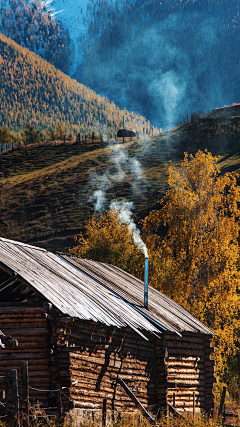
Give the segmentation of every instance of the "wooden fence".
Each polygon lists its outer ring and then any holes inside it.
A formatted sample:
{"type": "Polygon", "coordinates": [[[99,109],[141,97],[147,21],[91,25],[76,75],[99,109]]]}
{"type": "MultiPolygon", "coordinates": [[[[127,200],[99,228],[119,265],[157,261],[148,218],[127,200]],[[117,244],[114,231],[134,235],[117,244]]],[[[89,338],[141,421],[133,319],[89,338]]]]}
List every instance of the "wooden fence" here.
{"type": "MultiPolygon", "coordinates": [[[[12,427],[29,427],[31,418],[32,417],[36,418],[36,412],[34,408],[34,404],[30,403],[29,394],[29,390],[37,390],[55,395],[56,405],[55,407],[45,409],[41,414],[41,418],[52,416],[58,417],[59,421],[63,417],[64,413],[62,407],[61,393],[63,393],[59,384],[55,390],[46,390],[29,387],[28,362],[21,362],[21,378],[18,377],[18,373],[16,369],[10,371],[6,370],[5,376],[0,377],[0,421],[6,421],[6,424],[12,427]],[[22,391],[19,393],[19,389],[22,391]]],[[[224,386],[221,398],[218,415],[222,418],[224,427],[232,427],[238,424],[239,417],[238,414],[227,411],[225,406],[226,390],[228,390],[224,386]]],[[[155,425],[156,422],[144,408],[134,394],[127,386],[122,379],[118,379],[121,385],[132,400],[141,411],[143,415],[150,423],[155,425]]],[[[174,401],[172,405],[168,404],[167,409],[167,415],[169,418],[170,414],[181,417],[185,415],[179,413],[175,408],[174,401]]],[[[102,425],[106,426],[106,407],[104,412],[103,408],[103,421],[102,425]]],[[[104,399],[103,406],[106,406],[106,399],[104,399]]],[[[193,407],[193,417],[195,412],[193,407]]],[[[39,419],[39,414],[37,416],[39,419]]]]}
{"type": "Polygon", "coordinates": [[[225,400],[226,396],[227,387],[223,387],[223,390],[220,403],[218,415],[222,417],[224,427],[232,427],[236,425],[239,425],[239,415],[236,413],[231,412],[226,410],[225,400]]]}
{"type": "MultiPolygon", "coordinates": [[[[7,425],[13,427],[21,427],[19,426],[28,427],[30,423],[31,418],[36,418],[36,412],[39,411],[39,404],[30,403],[29,394],[29,390],[37,390],[29,386],[28,366],[28,362],[21,362],[21,375],[19,376],[16,368],[10,371],[6,370],[5,376],[0,377],[0,421],[6,422],[7,425]]],[[[51,416],[57,417],[61,419],[63,415],[61,396],[62,391],[60,385],[54,390],[40,390],[38,391],[55,394],[56,406],[42,411],[40,416],[38,412],[37,417],[45,418],[51,416]]]]}

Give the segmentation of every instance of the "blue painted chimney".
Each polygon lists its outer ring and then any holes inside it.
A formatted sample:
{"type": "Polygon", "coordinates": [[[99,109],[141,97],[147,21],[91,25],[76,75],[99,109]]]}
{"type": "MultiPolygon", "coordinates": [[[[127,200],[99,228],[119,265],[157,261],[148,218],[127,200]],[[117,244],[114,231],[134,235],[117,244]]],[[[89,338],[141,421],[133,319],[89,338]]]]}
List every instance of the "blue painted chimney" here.
{"type": "Polygon", "coordinates": [[[144,307],[148,309],[148,259],[146,256],[145,261],[145,284],[144,301],[144,307]]]}

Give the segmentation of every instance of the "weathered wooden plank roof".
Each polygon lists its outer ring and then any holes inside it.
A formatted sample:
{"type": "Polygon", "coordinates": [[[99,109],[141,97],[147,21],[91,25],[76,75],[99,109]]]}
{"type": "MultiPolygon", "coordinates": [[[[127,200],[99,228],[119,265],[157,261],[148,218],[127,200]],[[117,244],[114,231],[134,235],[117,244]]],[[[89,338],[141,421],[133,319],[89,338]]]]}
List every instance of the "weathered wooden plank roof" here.
{"type": "Polygon", "coordinates": [[[74,257],[57,255],[40,248],[9,240],[0,238],[0,262],[20,277],[58,308],[61,312],[71,317],[103,323],[109,326],[121,327],[128,326],[141,334],[144,330],[157,334],[165,330],[171,331],[180,334],[184,331],[199,332],[207,334],[213,333],[199,321],[172,300],[153,288],[149,287],[149,308],[145,309],[143,305],[144,295],[144,283],[118,268],[110,265],[88,260],[84,260],[74,257]]]}

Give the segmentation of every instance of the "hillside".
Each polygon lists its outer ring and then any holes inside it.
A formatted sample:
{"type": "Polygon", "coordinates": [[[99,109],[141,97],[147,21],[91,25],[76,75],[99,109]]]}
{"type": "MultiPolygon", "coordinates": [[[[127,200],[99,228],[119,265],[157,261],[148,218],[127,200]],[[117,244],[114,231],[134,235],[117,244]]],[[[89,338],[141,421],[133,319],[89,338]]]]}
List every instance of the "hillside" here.
{"type": "Polygon", "coordinates": [[[67,249],[73,242],[73,236],[81,230],[89,217],[94,214],[93,192],[102,189],[106,194],[106,208],[113,199],[122,198],[135,203],[134,219],[137,221],[144,217],[149,211],[158,207],[158,202],[167,188],[167,169],[169,161],[178,162],[182,161],[184,151],[194,152],[198,149],[207,148],[215,154],[221,154],[220,164],[223,171],[231,170],[240,171],[240,152],[239,148],[240,126],[240,109],[238,105],[220,110],[216,110],[208,116],[198,118],[193,122],[173,129],[153,138],[127,141],[123,144],[96,143],[59,145],[55,146],[46,145],[19,149],[0,155],[0,236],[15,239],[45,247],[51,250],[67,249]],[[139,166],[133,169],[130,165],[139,166]]]}
{"type": "Polygon", "coordinates": [[[126,127],[134,128],[142,133],[143,127],[150,128],[150,124],[143,117],[131,112],[120,110],[114,103],[110,103],[107,99],[99,96],[90,89],[67,76],[43,59],[0,34],[0,76],[1,82],[0,101],[1,105],[0,126],[7,126],[11,130],[19,131],[29,122],[41,129],[48,129],[55,126],[59,120],[67,130],[75,133],[80,132],[85,134],[94,131],[99,134],[115,133],[122,124],[124,115],[126,127]]]}
{"type": "Polygon", "coordinates": [[[240,98],[240,93],[236,71],[239,67],[240,25],[239,1],[205,0],[117,0],[116,2],[100,0],[89,0],[86,19],[87,27],[85,39],[82,44],[83,62],[76,73],[76,77],[99,93],[104,94],[120,106],[124,106],[146,116],[155,126],[166,129],[178,124],[183,116],[194,111],[203,114],[217,106],[228,104],[240,98]]]}
{"type": "Polygon", "coordinates": [[[103,96],[107,97],[121,108],[135,111],[148,119],[158,128],[168,129],[184,121],[183,118],[194,111],[202,115],[218,106],[229,104],[240,98],[240,92],[236,72],[239,68],[240,24],[240,11],[239,2],[216,0],[133,0],[120,0],[114,1],[100,0],[0,0],[0,31],[21,45],[40,55],[61,70],[75,78],[103,96]]]}
{"type": "Polygon", "coordinates": [[[62,25],[61,21],[56,21],[54,15],[49,7],[49,2],[45,2],[40,0],[34,0],[29,2],[25,0],[0,0],[0,8],[1,12],[0,21],[0,32],[13,40],[22,46],[29,49],[47,60],[52,64],[68,74],[71,63],[71,57],[72,47],[67,28],[62,25]]]}

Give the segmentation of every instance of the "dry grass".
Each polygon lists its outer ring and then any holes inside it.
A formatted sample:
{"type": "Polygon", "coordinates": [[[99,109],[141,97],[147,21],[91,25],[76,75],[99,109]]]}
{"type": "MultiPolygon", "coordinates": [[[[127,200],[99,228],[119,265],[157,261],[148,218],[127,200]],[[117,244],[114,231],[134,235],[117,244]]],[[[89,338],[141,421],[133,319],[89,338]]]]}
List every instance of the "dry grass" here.
{"type": "MultiPolygon", "coordinates": [[[[9,152],[0,157],[0,190],[1,194],[0,205],[1,215],[0,236],[39,245],[51,250],[64,250],[73,244],[73,236],[83,229],[86,222],[94,213],[93,207],[89,200],[92,193],[89,183],[93,171],[100,175],[113,168],[109,159],[114,146],[109,147],[103,144],[89,144],[85,147],[75,144],[63,146],[32,147],[9,152]]],[[[131,199],[136,205],[135,216],[137,221],[146,215],[154,207],[166,188],[166,167],[167,161],[156,155],[153,165],[149,150],[149,157],[143,153],[144,149],[140,142],[131,141],[124,143],[124,149],[130,151],[130,156],[134,156],[137,151],[144,166],[148,188],[133,184],[134,179],[130,173],[126,174],[124,179],[121,183],[113,184],[108,191],[109,201],[118,197],[131,199]]]]}
{"type": "MultiPolygon", "coordinates": [[[[111,173],[113,166],[110,160],[111,154],[116,145],[110,146],[99,141],[78,144],[72,143],[32,147],[17,149],[13,152],[8,152],[0,156],[0,209],[1,213],[0,230],[0,236],[34,244],[52,251],[60,250],[64,251],[74,244],[73,236],[84,230],[85,223],[94,213],[93,204],[89,201],[94,191],[89,184],[94,173],[101,175],[111,173]]],[[[107,205],[112,199],[123,198],[133,201],[135,206],[134,219],[137,222],[146,216],[150,211],[159,207],[158,201],[162,198],[167,188],[168,166],[170,160],[176,163],[180,163],[183,157],[183,151],[195,152],[199,148],[203,149],[207,146],[210,150],[215,147],[214,154],[219,154],[214,140],[213,147],[207,140],[200,144],[193,143],[195,139],[204,133],[208,126],[205,122],[200,134],[197,124],[192,125],[191,131],[184,125],[147,140],[137,140],[127,141],[122,145],[130,158],[135,157],[141,162],[144,179],[140,181],[136,180],[129,170],[121,183],[112,183],[107,192],[107,205]]],[[[240,156],[236,150],[222,157],[221,165],[224,171],[240,169],[240,156]]]]}
{"type": "MultiPolygon", "coordinates": [[[[170,418],[162,417],[156,422],[155,427],[218,427],[222,427],[223,423],[221,418],[210,418],[202,416],[194,419],[192,417],[180,418],[170,418]]],[[[129,417],[127,416],[122,418],[122,419],[115,423],[107,423],[106,426],[109,427],[152,427],[146,420],[139,421],[139,417],[129,417]]],[[[59,421],[55,419],[45,419],[45,422],[41,417],[40,421],[37,417],[30,423],[30,427],[39,427],[44,425],[54,427],[72,427],[74,424],[74,420],[70,421],[59,421]]],[[[93,423],[86,424],[82,424],[81,427],[99,427],[99,424],[93,423]]],[[[0,423],[0,427],[9,427],[4,423],[0,423]]]]}

